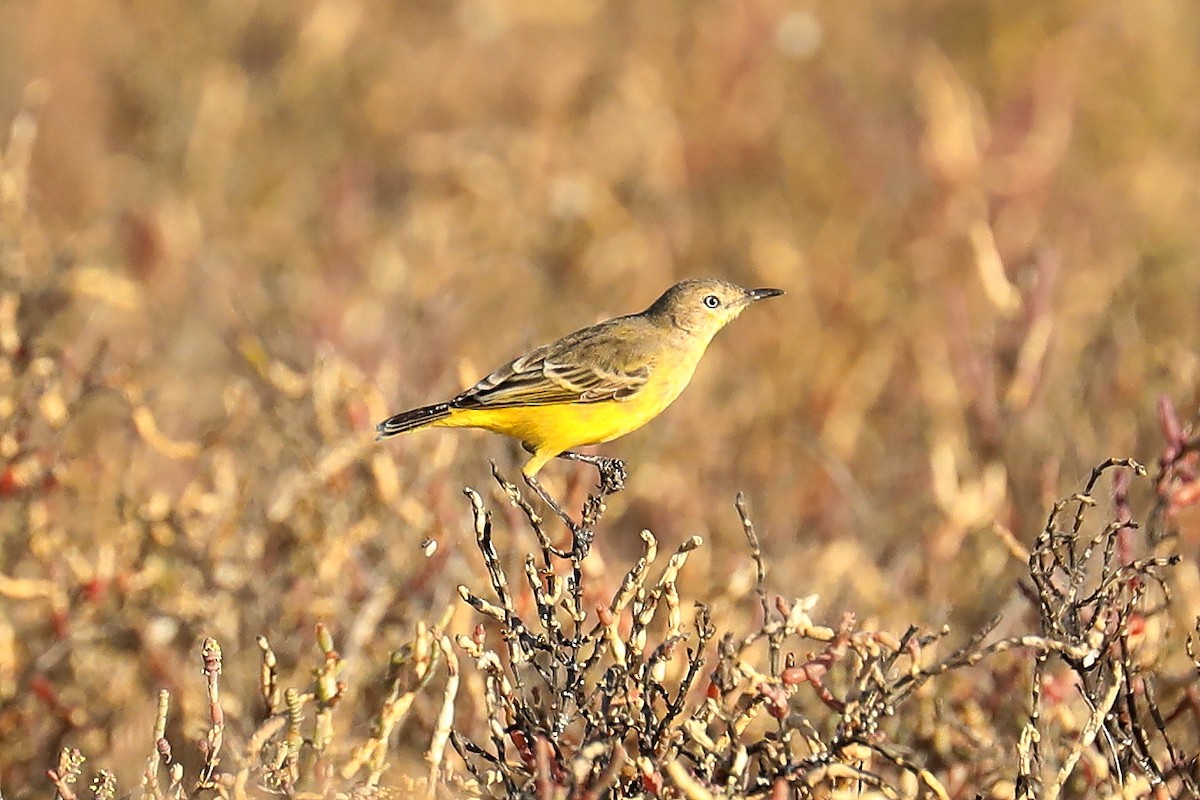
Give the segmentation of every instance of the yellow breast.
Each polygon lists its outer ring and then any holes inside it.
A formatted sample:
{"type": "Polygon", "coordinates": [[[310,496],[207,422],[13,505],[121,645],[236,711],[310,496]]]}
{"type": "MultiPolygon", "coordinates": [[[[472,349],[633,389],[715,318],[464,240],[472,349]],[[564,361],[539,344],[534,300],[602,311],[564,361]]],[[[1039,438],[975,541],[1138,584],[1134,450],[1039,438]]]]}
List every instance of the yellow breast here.
{"type": "Polygon", "coordinates": [[[531,446],[536,455],[526,467],[525,474],[533,474],[547,461],[565,451],[580,446],[610,441],[638,429],[657,416],[675,400],[691,380],[698,358],[680,360],[658,366],[638,392],[626,399],[597,402],[454,410],[449,417],[435,424],[446,427],[475,427],[507,435],[531,446]]]}

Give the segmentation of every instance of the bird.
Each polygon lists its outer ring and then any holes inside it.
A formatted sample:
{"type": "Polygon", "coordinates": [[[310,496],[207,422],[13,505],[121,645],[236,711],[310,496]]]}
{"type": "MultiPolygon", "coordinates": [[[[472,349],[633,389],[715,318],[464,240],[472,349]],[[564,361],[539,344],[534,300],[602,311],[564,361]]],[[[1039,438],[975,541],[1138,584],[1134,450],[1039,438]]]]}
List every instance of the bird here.
{"type": "Polygon", "coordinates": [[[578,447],[608,442],[640,428],[665,410],[685,389],[714,336],[754,302],[784,294],[776,288],[747,289],[720,279],[688,279],[671,286],[645,310],[588,326],[513,359],[452,399],[395,414],[377,425],[377,441],[428,427],[479,428],[515,438],[531,455],[521,469],[523,480],[573,532],[579,527],[543,487],[536,475],[551,459],[562,458],[591,464],[600,472],[601,484],[613,491],[622,488],[625,472],[620,460],[573,452],[578,447]]]}

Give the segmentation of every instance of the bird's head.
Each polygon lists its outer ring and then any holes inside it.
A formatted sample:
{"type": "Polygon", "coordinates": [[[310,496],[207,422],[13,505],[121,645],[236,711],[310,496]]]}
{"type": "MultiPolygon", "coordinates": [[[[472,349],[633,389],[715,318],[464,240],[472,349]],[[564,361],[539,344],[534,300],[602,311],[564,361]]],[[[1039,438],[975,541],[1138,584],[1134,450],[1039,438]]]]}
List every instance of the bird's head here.
{"type": "Polygon", "coordinates": [[[710,338],[737,316],[751,303],[783,294],[782,290],[771,288],[747,289],[725,281],[714,279],[689,279],[676,284],[667,290],[647,311],[647,315],[657,320],[694,334],[705,335],[710,338]]]}

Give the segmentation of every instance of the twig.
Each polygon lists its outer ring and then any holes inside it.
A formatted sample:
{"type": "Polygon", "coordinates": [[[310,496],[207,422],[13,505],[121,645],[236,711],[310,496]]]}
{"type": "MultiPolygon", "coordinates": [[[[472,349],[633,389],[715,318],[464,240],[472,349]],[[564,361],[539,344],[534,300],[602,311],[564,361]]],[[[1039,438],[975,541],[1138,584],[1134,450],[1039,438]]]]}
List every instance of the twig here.
{"type": "Polygon", "coordinates": [[[160,763],[159,742],[164,740],[170,700],[169,692],[165,689],[159,691],[152,740],[153,744],[151,753],[147,761],[146,769],[143,774],[142,787],[145,794],[158,800],[162,797],[158,779],[158,772],[160,763]]]}
{"type": "Polygon", "coordinates": [[[1124,674],[1123,665],[1118,660],[1113,666],[1112,682],[1103,699],[1090,716],[1081,735],[1074,745],[1058,772],[1054,782],[1048,789],[1046,796],[1047,800],[1057,800],[1084,750],[1091,747],[1098,733],[1103,729],[1105,720],[1113,707],[1120,693],[1124,674]]]}
{"type": "Polygon", "coordinates": [[[450,736],[454,718],[454,705],[459,685],[459,664],[448,636],[439,636],[437,643],[445,661],[448,674],[447,683],[432,740],[426,755],[429,771],[426,800],[433,800],[436,794],[445,748],[450,736]]]}
{"type": "Polygon", "coordinates": [[[219,683],[222,666],[222,655],[220,646],[211,636],[204,640],[202,648],[203,672],[205,676],[209,709],[210,728],[207,736],[204,762],[195,786],[196,790],[211,788],[215,785],[213,780],[219,761],[219,756],[223,741],[224,729],[224,714],[219,697],[219,683]]]}

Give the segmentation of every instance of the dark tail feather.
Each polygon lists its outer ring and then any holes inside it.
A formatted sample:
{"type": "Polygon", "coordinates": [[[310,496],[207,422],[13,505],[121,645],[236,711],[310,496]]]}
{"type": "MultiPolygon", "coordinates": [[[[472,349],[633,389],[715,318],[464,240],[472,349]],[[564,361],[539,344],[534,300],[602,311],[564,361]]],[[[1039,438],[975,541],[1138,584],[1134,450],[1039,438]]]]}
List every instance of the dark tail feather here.
{"type": "Polygon", "coordinates": [[[386,438],[430,425],[449,416],[451,408],[447,403],[433,405],[416,408],[390,417],[377,425],[377,441],[386,438]]]}

